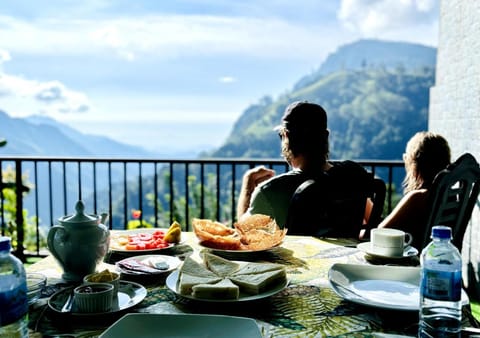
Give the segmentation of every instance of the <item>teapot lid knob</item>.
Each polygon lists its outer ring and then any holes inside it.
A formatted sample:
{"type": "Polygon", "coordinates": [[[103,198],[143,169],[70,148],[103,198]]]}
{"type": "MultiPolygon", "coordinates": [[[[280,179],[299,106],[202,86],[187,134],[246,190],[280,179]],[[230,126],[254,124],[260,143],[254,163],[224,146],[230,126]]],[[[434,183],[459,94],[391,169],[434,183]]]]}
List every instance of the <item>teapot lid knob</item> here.
{"type": "Polygon", "coordinates": [[[80,200],[76,202],[75,209],[77,214],[84,214],[84,211],[85,207],[82,201],[80,200]]]}
{"type": "Polygon", "coordinates": [[[77,200],[75,207],[76,213],[72,216],[66,218],[62,220],[63,222],[80,223],[89,223],[87,222],[93,223],[97,223],[98,217],[93,217],[84,213],[85,207],[82,201],[80,199],[78,202],[77,200]]]}

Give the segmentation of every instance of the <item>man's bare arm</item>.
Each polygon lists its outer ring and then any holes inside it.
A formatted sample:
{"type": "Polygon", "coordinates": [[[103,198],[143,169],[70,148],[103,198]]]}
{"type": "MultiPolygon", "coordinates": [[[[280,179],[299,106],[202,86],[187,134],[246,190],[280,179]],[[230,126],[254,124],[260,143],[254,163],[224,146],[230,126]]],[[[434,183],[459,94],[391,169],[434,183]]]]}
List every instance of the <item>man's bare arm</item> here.
{"type": "Polygon", "coordinates": [[[275,175],[275,171],[271,169],[268,169],[262,166],[248,170],[245,174],[244,174],[238,202],[237,207],[237,220],[240,220],[243,215],[245,214],[249,207],[251,201],[251,197],[254,190],[259,184],[267,180],[275,175]]]}

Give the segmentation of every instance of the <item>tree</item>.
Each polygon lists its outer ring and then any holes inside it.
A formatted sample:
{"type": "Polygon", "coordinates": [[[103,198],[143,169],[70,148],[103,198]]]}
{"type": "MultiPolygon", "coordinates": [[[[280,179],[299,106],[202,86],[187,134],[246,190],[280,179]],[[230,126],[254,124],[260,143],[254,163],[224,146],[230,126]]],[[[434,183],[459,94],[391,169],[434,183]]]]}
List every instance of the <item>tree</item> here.
{"type": "MultiPolygon", "coordinates": [[[[1,233],[11,238],[12,242],[12,246],[16,248],[19,244],[18,237],[18,227],[16,215],[17,213],[17,207],[16,202],[18,193],[28,194],[30,190],[30,185],[27,174],[22,176],[22,187],[20,192],[17,191],[16,180],[16,174],[14,168],[10,166],[2,170],[2,174],[0,184],[0,201],[3,212],[2,216],[1,233]]],[[[38,226],[38,220],[36,216],[28,218],[28,210],[22,209],[23,223],[24,238],[22,246],[29,251],[35,251],[40,248],[47,247],[46,239],[48,234],[43,233],[38,226]],[[39,241],[37,246],[37,236],[39,241]]],[[[0,139],[0,147],[5,146],[8,142],[4,139],[0,139]]]]}

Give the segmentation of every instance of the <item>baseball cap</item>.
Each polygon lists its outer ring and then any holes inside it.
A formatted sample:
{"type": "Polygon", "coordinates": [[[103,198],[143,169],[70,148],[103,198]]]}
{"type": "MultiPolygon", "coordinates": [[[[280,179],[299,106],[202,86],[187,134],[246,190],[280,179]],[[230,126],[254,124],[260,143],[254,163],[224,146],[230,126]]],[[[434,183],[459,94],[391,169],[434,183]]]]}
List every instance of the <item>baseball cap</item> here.
{"type": "Polygon", "coordinates": [[[285,110],[282,120],[282,124],[274,128],[276,130],[283,128],[285,128],[290,131],[314,129],[317,130],[327,130],[327,113],[320,105],[305,101],[297,101],[288,105],[285,110]]]}

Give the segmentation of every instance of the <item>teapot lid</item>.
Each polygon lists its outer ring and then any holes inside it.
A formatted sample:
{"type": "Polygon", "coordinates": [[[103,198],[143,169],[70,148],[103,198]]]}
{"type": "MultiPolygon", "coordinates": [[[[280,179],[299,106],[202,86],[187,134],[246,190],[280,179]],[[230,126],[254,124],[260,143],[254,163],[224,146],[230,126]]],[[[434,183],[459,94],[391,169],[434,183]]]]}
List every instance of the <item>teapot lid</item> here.
{"type": "Polygon", "coordinates": [[[85,206],[81,200],[78,200],[75,206],[76,213],[74,215],[70,215],[66,216],[60,218],[60,222],[65,223],[88,223],[97,224],[98,220],[98,217],[90,215],[84,213],[85,206]]]}

